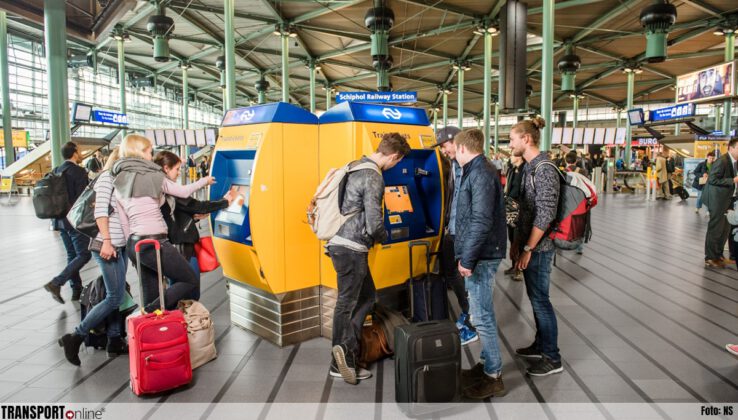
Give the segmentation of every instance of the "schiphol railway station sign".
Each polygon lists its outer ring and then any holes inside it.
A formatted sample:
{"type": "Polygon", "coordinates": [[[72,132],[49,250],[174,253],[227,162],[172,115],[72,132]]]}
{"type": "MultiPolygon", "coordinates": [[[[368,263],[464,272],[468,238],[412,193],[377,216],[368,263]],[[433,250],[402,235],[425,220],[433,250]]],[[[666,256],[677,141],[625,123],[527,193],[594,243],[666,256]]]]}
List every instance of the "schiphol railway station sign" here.
{"type": "Polygon", "coordinates": [[[363,102],[386,103],[413,103],[417,102],[417,92],[381,92],[373,91],[371,92],[338,92],[336,95],[336,103],[348,102],[363,102]]]}
{"type": "Polygon", "coordinates": [[[658,109],[650,111],[650,115],[649,120],[652,122],[662,121],[681,118],[695,116],[696,106],[692,103],[685,103],[679,105],[658,109]]]}

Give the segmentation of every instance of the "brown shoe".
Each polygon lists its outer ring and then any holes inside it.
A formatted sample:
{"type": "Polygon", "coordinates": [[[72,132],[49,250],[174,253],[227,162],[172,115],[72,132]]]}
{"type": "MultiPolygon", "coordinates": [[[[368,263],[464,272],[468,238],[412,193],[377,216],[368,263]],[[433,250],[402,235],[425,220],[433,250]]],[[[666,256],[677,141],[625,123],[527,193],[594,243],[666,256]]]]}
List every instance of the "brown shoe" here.
{"type": "Polygon", "coordinates": [[[474,384],[467,388],[464,388],[463,393],[464,396],[471,399],[483,399],[491,397],[501,397],[505,395],[506,391],[501,376],[494,378],[483,373],[483,376],[474,384]]]}
{"type": "Polygon", "coordinates": [[[724,264],[723,260],[713,260],[707,259],[709,260],[705,260],[705,266],[708,268],[717,268],[721,269],[725,268],[725,264],[724,264]]]}
{"type": "Polygon", "coordinates": [[[461,377],[462,389],[464,389],[474,385],[485,376],[484,371],[484,366],[482,363],[478,363],[470,369],[462,369],[461,373],[461,377]]]}
{"type": "Polygon", "coordinates": [[[723,257],[722,260],[723,264],[726,265],[733,265],[737,262],[733,259],[723,257]]]}

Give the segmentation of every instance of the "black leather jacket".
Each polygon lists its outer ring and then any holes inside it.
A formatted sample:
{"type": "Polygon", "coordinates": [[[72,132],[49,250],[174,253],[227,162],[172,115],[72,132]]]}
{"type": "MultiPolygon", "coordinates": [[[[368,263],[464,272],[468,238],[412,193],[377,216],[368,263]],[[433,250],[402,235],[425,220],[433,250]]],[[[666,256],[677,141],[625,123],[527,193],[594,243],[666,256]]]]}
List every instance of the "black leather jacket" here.
{"type": "Polygon", "coordinates": [[[174,212],[172,213],[168,203],[165,203],[161,208],[162,213],[168,229],[168,236],[171,243],[175,245],[197,243],[199,239],[199,235],[195,220],[192,218],[196,214],[207,214],[228,207],[228,201],[224,199],[216,201],[201,201],[191,197],[187,198],[176,198],[174,212]]]}
{"type": "Polygon", "coordinates": [[[465,268],[473,270],[480,260],[489,260],[505,258],[506,252],[507,238],[504,200],[500,181],[496,169],[484,155],[479,155],[463,167],[463,173],[458,195],[456,221],[455,252],[456,259],[461,261],[461,265],[465,268]]]}

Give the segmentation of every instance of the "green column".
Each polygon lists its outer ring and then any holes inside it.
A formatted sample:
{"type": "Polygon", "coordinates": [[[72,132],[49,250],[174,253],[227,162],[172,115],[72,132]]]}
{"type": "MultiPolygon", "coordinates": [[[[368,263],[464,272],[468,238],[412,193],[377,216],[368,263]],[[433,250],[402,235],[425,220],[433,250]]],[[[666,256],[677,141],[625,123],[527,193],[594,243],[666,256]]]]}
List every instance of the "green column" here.
{"type": "MultiPolygon", "coordinates": [[[[731,129],[732,111],[732,99],[726,99],[723,104],[723,116],[722,127],[723,135],[728,135],[731,129]]],[[[725,34],[725,62],[732,61],[735,59],[735,33],[733,32],[725,34]]]]}
{"type": "Polygon", "coordinates": [[[266,91],[264,90],[258,90],[257,93],[257,100],[258,104],[265,104],[266,102],[266,91]]]}
{"type": "MultiPolygon", "coordinates": [[[[183,62],[181,66],[182,70],[182,113],[183,117],[182,122],[182,129],[189,129],[189,124],[188,107],[189,103],[188,99],[189,95],[188,76],[188,71],[189,65],[183,62]]],[[[180,145],[180,157],[183,162],[187,162],[188,148],[186,145],[180,145]]],[[[189,170],[185,171],[181,171],[180,175],[183,184],[185,185],[189,170]]]]}
{"type": "MultiPolygon", "coordinates": [[[[627,101],[626,112],[633,108],[634,84],[635,72],[631,71],[627,73],[627,101]]],[[[631,125],[627,122],[626,127],[625,151],[624,162],[627,170],[631,162],[631,136],[632,130],[631,125]]]]}
{"type": "Polygon", "coordinates": [[[282,58],[282,101],[288,103],[289,103],[289,37],[285,30],[281,36],[282,58]]]}
{"type": "MultiPolygon", "coordinates": [[[[117,40],[118,64],[119,91],[120,111],[122,114],[126,114],[127,110],[126,102],[125,81],[125,58],[124,39],[120,38],[122,39],[117,40]]],[[[127,134],[125,129],[121,131],[121,135],[124,136],[127,134]]]]}
{"type": "Polygon", "coordinates": [[[234,7],[235,0],[224,0],[224,18],[225,24],[224,32],[225,40],[224,45],[225,67],[225,77],[226,81],[224,94],[226,110],[235,107],[236,102],[235,93],[235,44],[234,35],[235,33],[233,20],[234,20],[234,7]]]}
{"type": "MultiPolygon", "coordinates": [[[[675,124],[675,128],[674,135],[680,135],[680,124],[675,124]]],[[[677,92],[675,88],[675,105],[678,98],[678,90],[677,92]]]]}
{"type": "Polygon", "coordinates": [[[475,118],[477,125],[477,129],[481,130],[481,117],[480,119],[477,115],[477,118],[475,118]]]}
{"type": "Polygon", "coordinates": [[[444,90],[442,94],[443,96],[442,120],[444,128],[448,126],[448,94],[444,87],[444,90]]]}
{"type": "Polygon", "coordinates": [[[332,87],[328,86],[326,88],[326,111],[331,108],[332,92],[332,87]]]}
{"type": "Polygon", "coordinates": [[[457,117],[458,115],[458,128],[463,130],[463,120],[464,98],[464,73],[466,73],[459,62],[459,69],[457,70],[458,86],[457,94],[458,104],[457,117]]]}
{"type": "Polygon", "coordinates": [[[495,112],[494,119],[495,117],[494,139],[494,152],[496,153],[498,152],[499,144],[499,102],[495,102],[495,112]]]}
{"type": "Polygon", "coordinates": [[[309,96],[310,94],[310,112],[315,114],[316,106],[316,85],[315,87],[316,79],[316,69],[315,62],[311,60],[309,65],[310,77],[309,96]]]}
{"type": "MultiPolygon", "coordinates": [[[[620,128],[622,115],[622,110],[618,108],[616,111],[617,111],[616,124],[616,133],[619,128],[620,128]]],[[[620,149],[618,145],[614,146],[615,153],[614,151],[614,156],[616,160],[619,156],[620,149]]]]}
{"type": "Polygon", "coordinates": [[[491,69],[492,47],[492,34],[485,30],[483,37],[484,37],[484,56],[483,79],[484,82],[483,93],[484,143],[484,152],[486,156],[489,156],[490,143],[490,116],[491,112],[490,108],[491,96],[491,69]]]}
{"type": "Polygon", "coordinates": [[[5,11],[0,11],[0,83],[2,91],[2,124],[4,137],[5,165],[7,167],[15,161],[15,156],[12,139],[12,132],[11,109],[9,89],[8,41],[7,30],[7,16],[5,11]]]}
{"type": "Polygon", "coordinates": [[[541,141],[540,149],[546,151],[550,149],[552,134],[553,112],[552,114],[553,100],[553,71],[554,67],[553,56],[554,26],[554,0],[543,0],[543,27],[542,74],[541,111],[546,123],[541,141]]]}
{"type": "Polygon", "coordinates": [[[432,113],[433,111],[433,126],[434,132],[437,132],[438,130],[438,124],[437,126],[438,118],[438,110],[437,108],[433,108],[432,113]]]}
{"type": "Polygon", "coordinates": [[[718,103],[714,105],[715,115],[715,131],[718,131],[722,129],[721,114],[721,107],[718,103]]]}
{"type": "Polygon", "coordinates": [[[578,122],[579,99],[579,97],[575,93],[575,95],[573,99],[573,124],[572,126],[573,130],[576,130],[578,122]]]}
{"type": "Polygon", "coordinates": [[[52,166],[56,167],[62,163],[61,146],[70,140],[67,75],[66,18],[65,12],[66,3],[58,0],[44,0],[44,30],[47,64],[48,92],[48,104],[49,108],[52,166]]]}

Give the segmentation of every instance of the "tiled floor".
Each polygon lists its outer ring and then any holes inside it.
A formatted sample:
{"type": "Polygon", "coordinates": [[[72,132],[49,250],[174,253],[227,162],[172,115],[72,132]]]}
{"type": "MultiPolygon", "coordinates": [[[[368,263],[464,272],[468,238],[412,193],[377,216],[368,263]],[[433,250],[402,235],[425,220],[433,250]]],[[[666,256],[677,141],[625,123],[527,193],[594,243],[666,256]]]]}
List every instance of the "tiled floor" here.
{"type": "MultiPolygon", "coordinates": [[[[679,202],[646,203],[641,196],[606,196],[593,213],[594,237],[582,256],[562,253],[552,274],[551,296],[559,319],[559,342],[566,370],[560,375],[534,379],[523,375],[526,363],[512,356],[514,348],[531,343],[534,323],[523,285],[501,275],[500,269],[494,298],[500,333],[504,378],[509,392],[502,402],[593,403],[738,401],[738,361],[722,349],[725,343],[738,341],[738,273],[734,267],[720,271],[705,270],[702,265],[703,238],[708,219],[679,202]]],[[[230,327],[225,282],[219,272],[203,275],[203,303],[212,311],[216,324],[219,359],[197,370],[192,386],[163,396],[137,398],[128,389],[128,358],[107,359],[104,352],[89,350],[82,353],[82,367],[68,365],[55,339],[72,329],[80,317],[77,304],[57,305],[40,287],[63,267],[64,253],[60,239],[45,223],[35,218],[28,198],[18,204],[0,208],[0,402],[201,402],[189,415],[217,414],[216,402],[394,402],[394,371],[391,359],[373,366],[374,377],[355,387],[329,378],[326,371],[330,357],[328,340],[318,339],[281,349],[240,328],[230,327]]],[[[466,348],[462,357],[467,367],[479,354],[478,342],[466,348]]],[[[83,271],[83,279],[88,282],[99,274],[92,261],[83,271]]],[[[555,407],[543,406],[534,414],[555,417],[555,407]]],[[[601,409],[598,415],[608,419],[624,417],[601,409]]],[[[501,418],[504,408],[495,413],[482,409],[482,415],[501,418]]],[[[264,416],[279,406],[258,406],[264,416]]],[[[154,416],[157,406],[142,411],[141,416],[154,416]]],[[[136,285],[135,271],[130,268],[129,283],[136,285]]]]}

